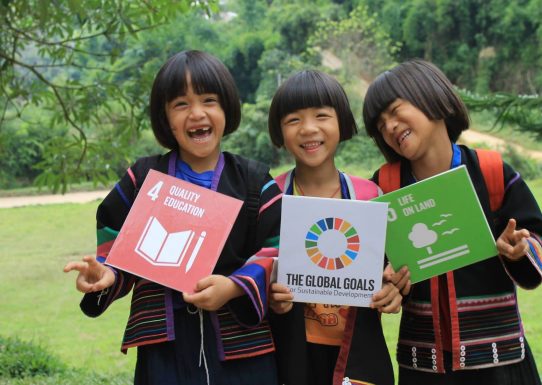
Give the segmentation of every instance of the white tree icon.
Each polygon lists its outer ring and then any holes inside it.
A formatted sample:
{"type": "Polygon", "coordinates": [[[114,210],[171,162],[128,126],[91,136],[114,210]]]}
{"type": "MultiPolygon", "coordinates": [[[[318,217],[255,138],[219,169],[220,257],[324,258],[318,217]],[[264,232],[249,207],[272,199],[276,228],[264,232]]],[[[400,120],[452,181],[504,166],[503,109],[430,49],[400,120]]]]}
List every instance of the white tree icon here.
{"type": "Polygon", "coordinates": [[[430,255],[432,251],[430,246],[436,242],[438,238],[437,233],[434,231],[429,229],[426,224],[422,223],[417,223],[413,225],[411,232],[410,231],[408,237],[412,242],[414,247],[419,248],[425,247],[430,255]]]}

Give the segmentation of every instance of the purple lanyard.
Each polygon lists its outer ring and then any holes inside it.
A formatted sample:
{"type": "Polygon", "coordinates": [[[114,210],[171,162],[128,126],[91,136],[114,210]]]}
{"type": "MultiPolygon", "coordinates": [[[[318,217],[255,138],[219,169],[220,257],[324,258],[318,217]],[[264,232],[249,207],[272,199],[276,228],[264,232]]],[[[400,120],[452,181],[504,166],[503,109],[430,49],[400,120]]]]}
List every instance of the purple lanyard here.
{"type": "MultiPolygon", "coordinates": [[[[210,189],[213,191],[217,191],[217,189],[221,174],[223,170],[225,163],[224,156],[222,152],[221,152],[216,166],[215,167],[211,183],[210,189]]],[[[176,166],[178,156],[177,152],[173,151],[169,157],[168,168],[168,174],[174,176],[175,176],[176,166]]]]}

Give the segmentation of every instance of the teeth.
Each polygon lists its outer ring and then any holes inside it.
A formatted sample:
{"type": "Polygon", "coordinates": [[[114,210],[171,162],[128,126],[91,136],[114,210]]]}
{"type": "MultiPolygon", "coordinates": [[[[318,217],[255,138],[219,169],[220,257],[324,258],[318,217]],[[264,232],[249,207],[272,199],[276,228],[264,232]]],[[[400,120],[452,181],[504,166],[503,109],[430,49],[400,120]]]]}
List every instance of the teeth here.
{"type": "Polygon", "coordinates": [[[199,128],[191,129],[188,130],[188,134],[191,138],[195,139],[199,137],[206,136],[211,133],[211,127],[203,127],[199,128]]]}
{"type": "Polygon", "coordinates": [[[301,147],[308,150],[313,149],[314,149],[320,146],[323,142],[309,142],[311,143],[306,143],[301,145],[301,147]]]}
{"type": "Polygon", "coordinates": [[[211,129],[210,127],[204,127],[200,128],[192,128],[189,130],[187,131],[190,132],[192,134],[198,131],[207,131],[211,129]]]}
{"type": "Polygon", "coordinates": [[[410,135],[411,131],[412,130],[407,130],[403,132],[399,138],[398,137],[397,143],[400,144],[410,135]]]}

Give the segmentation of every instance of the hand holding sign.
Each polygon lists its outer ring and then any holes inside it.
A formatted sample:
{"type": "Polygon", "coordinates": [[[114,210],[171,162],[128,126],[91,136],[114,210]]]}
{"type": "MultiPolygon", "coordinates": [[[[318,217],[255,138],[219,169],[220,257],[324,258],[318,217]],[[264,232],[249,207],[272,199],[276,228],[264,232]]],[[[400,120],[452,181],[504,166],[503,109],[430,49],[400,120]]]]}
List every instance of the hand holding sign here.
{"type": "Polygon", "coordinates": [[[216,311],[232,299],[240,296],[245,293],[236,283],[229,278],[221,275],[211,275],[198,281],[196,285],[196,292],[193,294],[183,293],[183,297],[184,301],[204,310],[211,311],[216,311]]]}
{"type": "MultiPolygon", "coordinates": [[[[278,271],[278,283],[287,286],[290,290],[293,301],[339,305],[361,306],[369,307],[373,296],[381,287],[387,205],[364,201],[321,198],[285,195],[282,202],[282,215],[278,271]]],[[[386,288],[378,299],[378,307],[386,306],[393,301],[394,294],[392,288],[386,288]]],[[[288,294],[283,290],[276,293],[275,299],[279,302],[287,301],[289,297],[278,294],[288,294]]],[[[273,303],[279,312],[287,310],[290,305],[281,303],[273,303]]]]}
{"type": "Polygon", "coordinates": [[[284,314],[291,310],[293,305],[292,301],[294,297],[290,290],[287,286],[278,283],[274,283],[271,285],[270,302],[270,308],[277,314],[284,314]]]}
{"type": "Polygon", "coordinates": [[[156,171],[150,170],[115,242],[107,258],[106,263],[121,269],[179,291],[193,293],[196,289],[200,295],[191,300],[205,308],[216,307],[224,297],[236,294],[230,284],[236,285],[226,277],[214,278],[209,281],[201,280],[211,274],[239,211],[242,205],[241,201],[156,171]],[[209,292],[217,294],[216,301],[206,297],[209,292]]]}
{"type": "MultiPolygon", "coordinates": [[[[495,256],[497,252],[494,239],[465,166],[461,166],[373,199],[375,201],[389,203],[388,222],[386,244],[386,255],[396,268],[406,265],[410,271],[412,284],[467,265],[495,256]]],[[[513,241],[510,235],[504,243],[513,241]]]]}
{"type": "Polygon", "coordinates": [[[374,294],[372,300],[370,307],[377,310],[382,313],[397,313],[401,310],[402,297],[398,289],[392,284],[392,283],[388,282],[383,284],[381,290],[374,294]]]}

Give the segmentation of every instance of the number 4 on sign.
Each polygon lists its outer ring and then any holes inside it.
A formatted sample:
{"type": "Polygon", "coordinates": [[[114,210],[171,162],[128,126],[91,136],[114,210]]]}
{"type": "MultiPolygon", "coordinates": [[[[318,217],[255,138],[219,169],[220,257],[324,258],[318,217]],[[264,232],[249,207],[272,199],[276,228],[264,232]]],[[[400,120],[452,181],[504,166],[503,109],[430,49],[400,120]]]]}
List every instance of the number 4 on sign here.
{"type": "Polygon", "coordinates": [[[148,192],[147,195],[150,196],[152,201],[154,201],[159,197],[159,193],[162,187],[164,182],[162,181],[160,181],[154,185],[148,192]]]}

